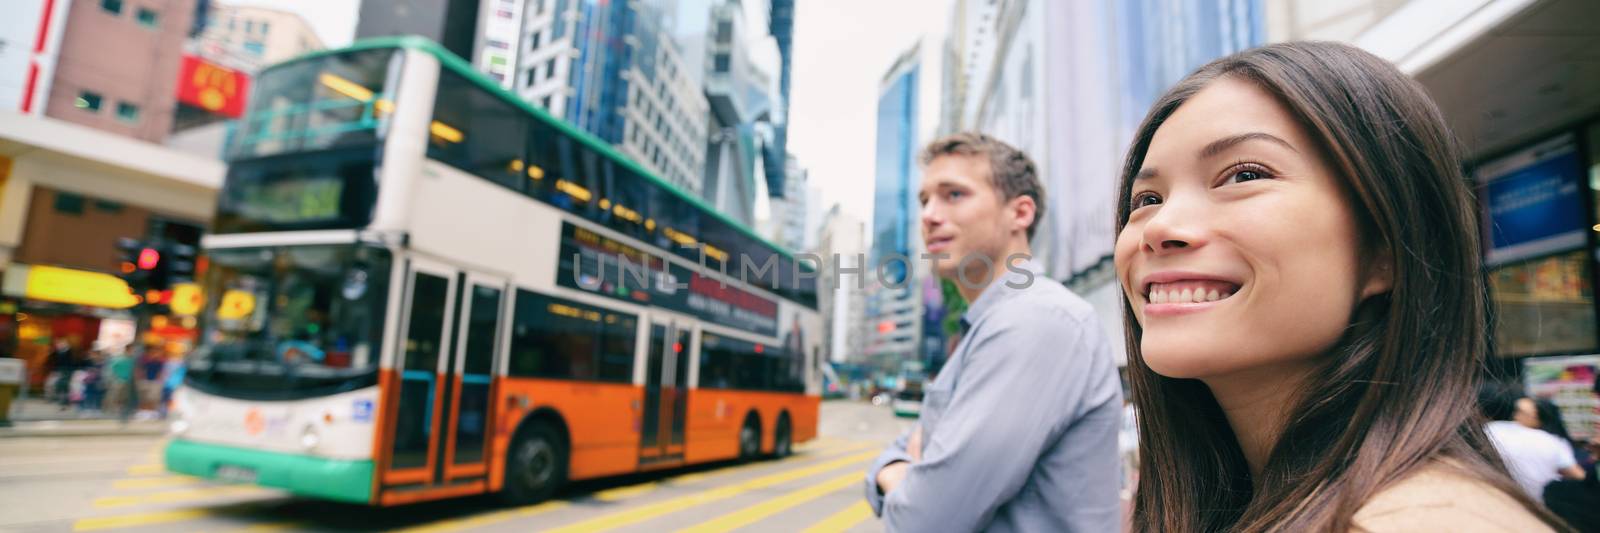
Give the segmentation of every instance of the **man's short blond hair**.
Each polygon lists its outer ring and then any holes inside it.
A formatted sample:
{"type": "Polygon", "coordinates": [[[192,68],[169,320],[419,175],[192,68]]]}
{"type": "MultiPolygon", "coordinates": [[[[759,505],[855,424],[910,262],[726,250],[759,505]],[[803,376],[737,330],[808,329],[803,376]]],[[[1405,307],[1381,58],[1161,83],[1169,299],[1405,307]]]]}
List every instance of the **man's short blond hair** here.
{"type": "Polygon", "coordinates": [[[1029,196],[1036,205],[1034,219],[1026,230],[1027,238],[1031,240],[1046,211],[1044,190],[1038,177],[1035,164],[1026,154],[1012,146],[985,134],[971,131],[952,134],[932,141],[924,148],[919,156],[920,163],[925,167],[938,157],[953,155],[987,158],[991,172],[990,181],[1000,193],[1002,202],[1007,202],[1019,196],[1029,196]]]}

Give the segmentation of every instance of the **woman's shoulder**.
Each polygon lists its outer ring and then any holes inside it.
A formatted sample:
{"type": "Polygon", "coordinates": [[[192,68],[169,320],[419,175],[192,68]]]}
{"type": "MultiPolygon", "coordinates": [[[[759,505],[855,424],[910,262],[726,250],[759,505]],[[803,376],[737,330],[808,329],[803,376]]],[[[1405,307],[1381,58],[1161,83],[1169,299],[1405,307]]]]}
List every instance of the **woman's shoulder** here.
{"type": "Polygon", "coordinates": [[[1363,505],[1353,517],[1358,530],[1381,532],[1391,531],[1538,532],[1553,530],[1509,494],[1447,462],[1435,462],[1382,490],[1363,505]]]}

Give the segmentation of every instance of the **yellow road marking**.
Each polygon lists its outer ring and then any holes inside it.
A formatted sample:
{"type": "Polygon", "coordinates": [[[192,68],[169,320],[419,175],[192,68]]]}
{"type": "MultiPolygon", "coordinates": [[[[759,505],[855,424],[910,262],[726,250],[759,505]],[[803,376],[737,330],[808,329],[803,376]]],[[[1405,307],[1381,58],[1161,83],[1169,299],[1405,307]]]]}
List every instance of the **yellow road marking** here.
{"type": "Polygon", "coordinates": [[[872,514],[870,506],[864,502],[858,502],[841,511],[824,519],[806,530],[802,533],[841,533],[871,518],[872,514]]]}
{"type": "Polygon", "coordinates": [[[813,451],[807,450],[808,454],[791,456],[775,462],[760,462],[728,467],[714,471],[684,474],[657,481],[653,481],[596,492],[591,496],[595,499],[603,501],[616,501],[633,497],[653,491],[666,484],[685,484],[718,478],[763,467],[800,461],[863,449],[872,445],[864,443],[845,443],[813,451]]]}
{"type": "Polygon", "coordinates": [[[197,485],[202,483],[201,478],[174,475],[168,476],[125,479],[114,481],[112,485],[113,489],[126,490],[197,485]]]}
{"type": "Polygon", "coordinates": [[[130,475],[152,475],[165,473],[164,465],[160,464],[142,464],[129,467],[126,472],[130,475]]]}
{"type": "Polygon", "coordinates": [[[815,465],[760,477],[729,486],[719,487],[618,512],[548,531],[555,533],[590,533],[604,531],[633,524],[692,507],[727,499],[752,490],[757,490],[846,467],[858,466],[879,452],[870,451],[815,465]]]}
{"type": "Polygon", "coordinates": [[[603,501],[615,501],[629,498],[655,490],[660,486],[661,482],[649,482],[601,491],[594,493],[593,498],[603,501]]]}
{"type": "Polygon", "coordinates": [[[679,530],[678,533],[724,533],[753,523],[804,503],[851,486],[861,484],[865,478],[863,473],[852,472],[768,499],[757,504],[722,515],[702,523],[679,530]]]}
{"type": "Polygon", "coordinates": [[[258,524],[243,528],[229,531],[228,533],[267,533],[280,531],[306,529],[306,524],[299,522],[278,522],[272,523],[258,524]]]}
{"type": "Polygon", "coordinates": [[[275,494],[275,492],[251,486],[214,486],[202,488],[163,492],[134,496],[127,496],[105,497],[94,500],[92,506],[99,508],[118,507],[151,503],[170,503],[226,496],[275,494]]]}
{"type": "Polygon", "coordinates": [[[512,519],[537,515],[563,508],[568,507],[570,503],[563,501],[548,501],[543,503],[463,518],[446,520],[399,530],[404,533],[436,533],[461,530],[476,527],[480,527],[512,519]]]}
{"type": "Polygon", "coordinates": [[[187,509],[181,510],[82,519],[75,521],[73,531],[89,531],[116,528],[125,528],[182,521],[200,518],[217,514],[213,511],[204,509],[187,509]]]}

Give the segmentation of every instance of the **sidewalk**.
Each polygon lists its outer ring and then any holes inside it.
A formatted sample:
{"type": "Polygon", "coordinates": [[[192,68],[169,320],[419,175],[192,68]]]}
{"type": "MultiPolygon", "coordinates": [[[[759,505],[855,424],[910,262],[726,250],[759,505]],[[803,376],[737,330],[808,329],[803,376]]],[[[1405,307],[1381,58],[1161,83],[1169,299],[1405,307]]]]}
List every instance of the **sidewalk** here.
{"type": "Polygon", "coordinates": [[[30,398],[13,403],[10,415],[11,427],[0,427],[0,438],[92,436],[141,435],[159,435],[166,432],[167,426],[165,421],[151,418],[151,412],[143,412],[143,417],[135,417],[127,423],[120,422],[114,414],[77,411],[73,409],[61,410],[59,406],[36,398],[30,398]]]}

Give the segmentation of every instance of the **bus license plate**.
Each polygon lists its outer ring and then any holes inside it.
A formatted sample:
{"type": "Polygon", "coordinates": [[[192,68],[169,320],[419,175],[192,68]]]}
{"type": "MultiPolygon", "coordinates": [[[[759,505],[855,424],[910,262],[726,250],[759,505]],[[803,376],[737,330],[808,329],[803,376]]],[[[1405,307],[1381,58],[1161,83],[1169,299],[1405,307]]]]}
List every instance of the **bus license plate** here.
{"type": "Polygon", "coordinates": [[[230,465],[222,465],[216,468],[216,476],[219,480],[240,483],[254,483],[257,479],[257,473],[255,469],[246,467],[230,465]]]}

